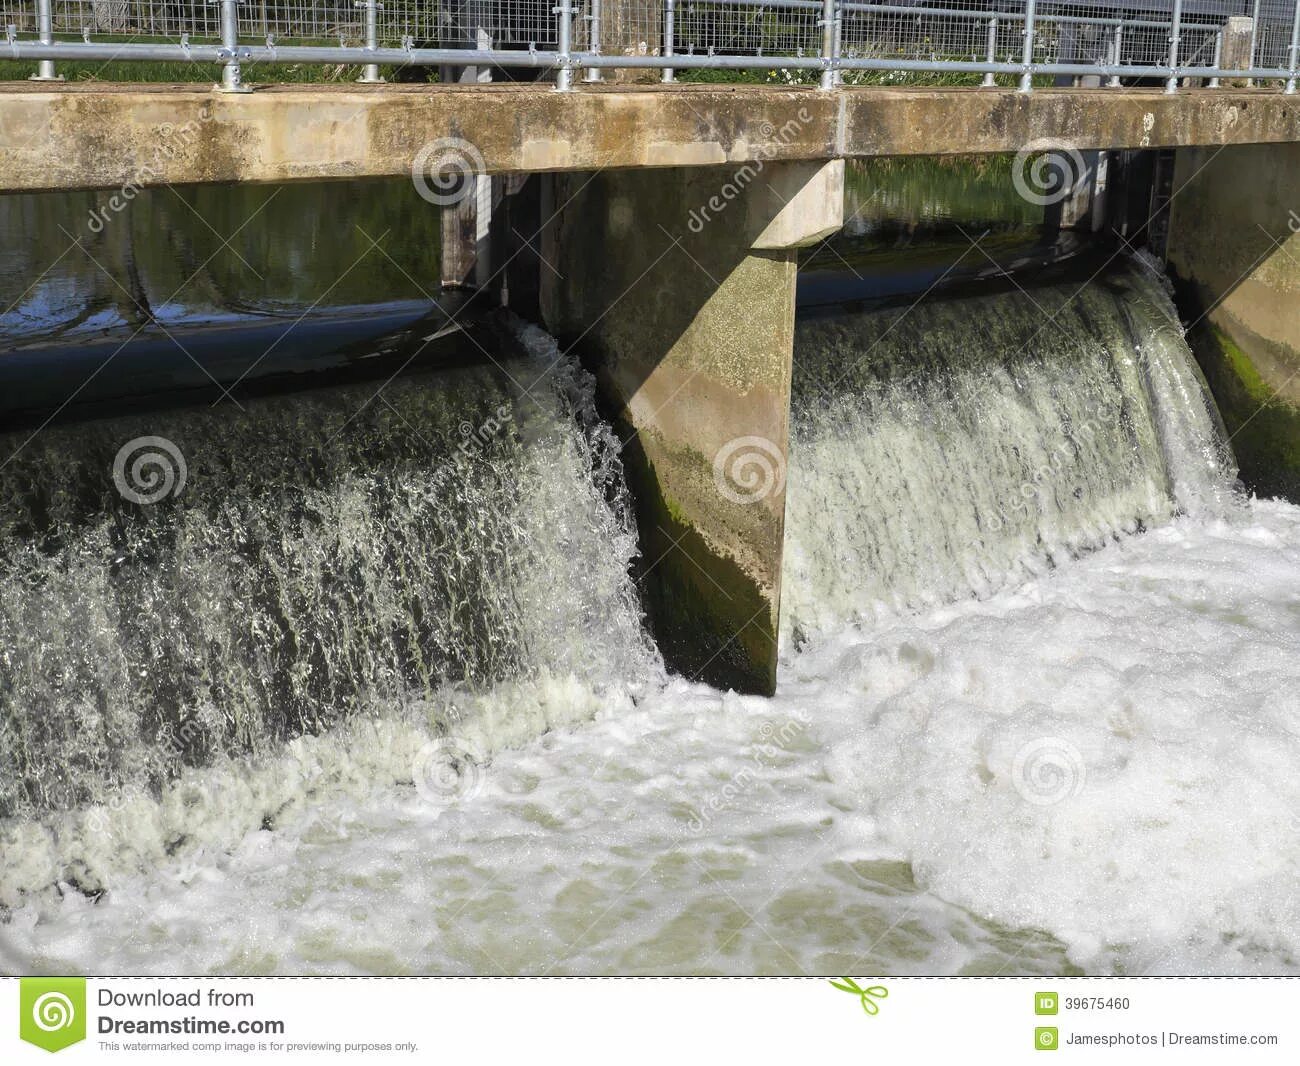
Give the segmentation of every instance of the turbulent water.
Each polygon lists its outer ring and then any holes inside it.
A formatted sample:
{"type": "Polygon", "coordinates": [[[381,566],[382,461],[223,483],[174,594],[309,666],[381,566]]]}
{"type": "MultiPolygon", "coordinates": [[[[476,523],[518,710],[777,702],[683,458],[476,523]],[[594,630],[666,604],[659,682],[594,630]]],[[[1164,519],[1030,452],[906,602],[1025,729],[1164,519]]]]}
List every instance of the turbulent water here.
{"type": "Polygon", "coordinates": [[[797,339],[782,615],[786,633],[830,630],[844,621],[989,594],[1125,533],[1168,520],[1175,513],[1218,514],[1227,503],[1233,470],[1212,403],[1188,352],[1173,308],[1158,281],[1138,267],[1082,289],[1072,283],[879,311],[825,316],[802,322],[797,339]]]}
{"type": "Polygon", "coordinates": [[[202,838],[209,815],[239,812],[249,828],[280,818],[338,777],[411,778],[422,743],[441,737],[448,751],[429,753],[437,764],[482,763],[498,748],[593,713],[598,692],[644,681],[656,667],[626,570],[635,547],[612,436],[592,415],[590,385],[570,366],[551,369],[540,360],[400,378],[379,391],[378,383],[254,401],[241,413],[227,406],[54,429],[6,439],[0,483],[0,817],[8,818],[0,904],[22,890],[62,880],[98,892],[111,862],[147,863],[202,838]],[[190,786],[184,772],[216,762],[223,787],[190,786]],[[129,821],[119,840],[94,830],[129,821]]]}
{"type": "Polygon", "coordinates": [[[776,699],[743,698],[659,676],[624,575],[633,549],[609,437],[590,419],[583,379],[571,369],[531,401],[499,374],[484,372],[390,396],[363,444],[325,444],[359,401],[347,391],[259,408],[273,433],[225,429],[228,412],[183,440],[193,458],[184,499],[221,484],[214,497],[137,516],[103,486],[120,438],[143,427],[79,429],[5,491],[60,473],[4,540],[5,698],[9,784],[0,965],[11,969],[204,972],[1273,972],[1300,969],[1300,544],[1300,507],[1234,497],[1230,459],[1166,297],[1137,267],[1072,300],[1068,288],[806,321],[799,329],[783,621],[802,646],[783,660],[776,699]],[[507,400],[510,419],[469,455],[448,446],[507,400]],[[206,724],[202,744],[179,755],[157,741],[190,717],[206,724]],[[256,677],[286,677],[280,694],[258,692],[256,677]],[[456,488],[437,480],[450,452],[456,488]]]}

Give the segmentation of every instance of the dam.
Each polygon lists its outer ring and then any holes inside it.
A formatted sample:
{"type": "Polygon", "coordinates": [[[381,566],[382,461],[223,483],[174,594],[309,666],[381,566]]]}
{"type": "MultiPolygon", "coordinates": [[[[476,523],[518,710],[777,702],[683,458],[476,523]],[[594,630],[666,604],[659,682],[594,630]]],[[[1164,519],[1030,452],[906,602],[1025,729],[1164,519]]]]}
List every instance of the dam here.
{"type": "MultiPolygon", "coordinates": [[[[0,85],[0,228],[8,237],[0,282],[0,967],[7,972],[270,974],[985,974],[1294,973],[1298,961],[1300,544],[1296,403],[1300,223],[1292,224],[1300,119],[1288,82],[1293,5],[1195,5],[1112,18],[1023,5],[1009,45],[992,11],[976,4],[979,53],[912,59],[845,47],[854,12],[831,3],[831,52],[673,51],[660,34],[616,52],[619,5],[605,4],[603,46],[581,36],[536,49],[509,28],[459,60],[431,42],[337,44],[358,84],[259,86],[272,58],[315,62],[313,45],[160,43],[122,63],[210,64],[210,84],[52,81],[74,63],[117,61],[39,26],[10,51],[37,79],[0,85]],[[745,54],[741,73],[788,61],[791,84],[691,81],[715,59],[745,54]],[[1160,15],[1184,53],[1128,54],[1160,15]],[[893,64],[909,78],[967,78],[954,86],[852,84],[893,64]],[[437,82],[397,82],[404,66],[440,68],[437,82]],[[499,80],[443,83],[471,65],[499,80]]],[[[698,32],[680,3],[675,41],[698,32]]]]}

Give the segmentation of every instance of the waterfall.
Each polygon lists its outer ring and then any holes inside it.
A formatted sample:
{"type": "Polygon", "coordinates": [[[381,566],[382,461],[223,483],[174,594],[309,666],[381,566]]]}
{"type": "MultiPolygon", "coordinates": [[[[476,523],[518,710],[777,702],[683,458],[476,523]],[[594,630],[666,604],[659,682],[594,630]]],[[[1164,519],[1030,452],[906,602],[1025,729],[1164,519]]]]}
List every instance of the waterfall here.
{"type": "Polygon", "coordinates": [[[806,319],[797,327],[782,599],[782,633],[797,639],[855,620],[917,609],[970,596],[983,597],[1116,537],[1164,522],[1179,512],[1210,513],[1226,506],[1236,474],[1216,410],[1189,351],[1169,296],[1146,262],[1139,260],[1084,287],[1069,283],[912,304],[869,312],[837,313],[806,319]]]}
{"type": "MultiPolygon", "coordinates": [[[[0,905],[21,889],[66,880],[94,888],[98,866],[131,852],[141,864],[202,835],[216,805],[229,833],[261,825],[337,776],[412,781],[412,761],[429,738],[455,737],[472,762],[561,722],[581,718],[659,668],[628,573],[636,546],[613,433],[594,417],[591,381],[535,329],[522,336],[532,355],[473,366],[248,401],[240,412],[228,404],[55,427],[0,439],[0,846],[5,853],[0,905]]],[[[434,770],[455,776],[463,760],[434,770]]]]}
{"type": "MultiPolygon", "coordinates": [[[[493,753],[559,726],[626,708],[661,677],[659,657],[646,636],[628,566],[638,550],[614,435],[594,414],[593,382],[538,329],[523,329],[508,358],[290,394],[65,425],[0,438],[0,908],[59,883],[94,896],[114,870],[150,868],[163,857],[210,845],[219,849],[329,794],[414,782],[422,793],[459,795],[493,753]]],[[[1187,513],[1215,516],[1233,496],[1232,458],[1164,288],[1137,262],[1081,289],[1066,283],[806,318],[797,326],[782,614],[786,646],[848,624],[994,592],[1108,541],[1187,513]]]]}

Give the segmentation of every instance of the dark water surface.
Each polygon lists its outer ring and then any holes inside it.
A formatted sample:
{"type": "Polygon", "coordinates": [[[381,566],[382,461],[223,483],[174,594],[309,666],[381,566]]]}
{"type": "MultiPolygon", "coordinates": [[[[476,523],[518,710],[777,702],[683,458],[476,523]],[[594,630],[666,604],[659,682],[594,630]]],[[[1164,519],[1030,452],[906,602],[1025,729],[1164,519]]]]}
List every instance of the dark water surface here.
{"type": "Polygon", "coordinates": [[[408,180],[173,187],[139,190],[129,201],[118,191],[0,195],[0,230],[6,234],[0,265],[0,416],[11,426],[150,393],[213,389],[258,377],[347,364],[372,352],[377,340],[409,327],[434,312],[439,295],[439,209],[421,199],[408,180]]]}

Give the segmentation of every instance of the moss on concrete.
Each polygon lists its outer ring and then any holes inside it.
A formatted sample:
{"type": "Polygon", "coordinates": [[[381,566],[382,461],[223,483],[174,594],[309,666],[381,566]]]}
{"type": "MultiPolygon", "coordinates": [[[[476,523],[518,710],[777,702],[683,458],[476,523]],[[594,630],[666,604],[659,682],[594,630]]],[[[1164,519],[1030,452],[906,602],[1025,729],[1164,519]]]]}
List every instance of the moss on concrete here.
{"type": "Polygon", "coordinates": [[[1300,162],[1300,144],[1252,144],[1225,149],[1193,148],[1178,151],[1168,245],[1168,265],[1174,278],[1182,318],[1197,323],[1189,338],[1217,402],[1240,466],[1243,483],[1262,496],[1280,495],[1300,501],[1300,240],[1286,212],[1300,190],[1296,177],[1300,162]]]}
{"type": "Polygon", "coordinates": [[[1218,405],[1246,486],[1260,496],[1282,496],[1300,503],[1300,409],[1278,396],[1262,377],[1248,353],[1220,327],[1204,322],[1194,329],[1189,339],[1218,405]]]}
{"type": "Polygon", "coordinates": [[[669,665],[687,676],[746,693],[772,694],[775,684],[792,351],[797,246],[839,226],[843,199],[834,165],[766,164],[745,170],[727,167],[614,172],[553,178],[553,202],[563,206],[547,231],[543,253],[556,270],[543,275],[541,300],[548,327],[594,371],[602,404],[626,443],[624,464],[636,509],[643,560],[640,575],[650,624],[669,665]],[[726,484],[740,469],[771,475],[754,495],[726,484]]]}
{"type": "Polygon", "coordinates": [[[664,491],[665,477],[656,469],[626,419],[616,419],[621,437],[630,441],[624,455],[627,483],[635,500],[641,553],[636,572],[650,627],[667,662],[684,676],[741,692],[772,695],[776,686],[777,642],[777,607],[768,593],[736,561],[717,551],[688,515],[686,507],[664,491]]]}

